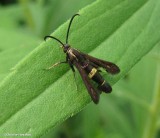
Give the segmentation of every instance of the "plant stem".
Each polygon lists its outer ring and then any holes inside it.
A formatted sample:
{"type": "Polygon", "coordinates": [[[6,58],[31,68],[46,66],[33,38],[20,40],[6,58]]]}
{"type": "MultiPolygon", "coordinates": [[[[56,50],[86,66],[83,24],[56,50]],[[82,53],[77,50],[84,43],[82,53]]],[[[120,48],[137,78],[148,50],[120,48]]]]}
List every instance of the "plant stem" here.
{"type": "Polygon", "coordinates": [[[154,138],[156,136],[157,128],[157,124],[159,116],[160,98],[160,64],[158,64],[157,69],[156,78],[155,85],[155,89],[154,93],[155,92],[152,103],[150,107],[151,110],[150,111],[149,116],[147,121],[145,130],[144,131],[143,138],[154,138]]]}

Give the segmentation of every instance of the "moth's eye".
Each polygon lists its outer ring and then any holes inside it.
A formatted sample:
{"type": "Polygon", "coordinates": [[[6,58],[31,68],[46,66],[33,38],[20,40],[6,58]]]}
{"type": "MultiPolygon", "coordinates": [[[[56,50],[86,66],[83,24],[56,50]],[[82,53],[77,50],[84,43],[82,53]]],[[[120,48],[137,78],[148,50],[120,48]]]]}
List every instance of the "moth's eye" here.
{"type": "Polygon", "coordinates": [[[66,53],[68,48],[66,47],[62,50],[66,53]]]}

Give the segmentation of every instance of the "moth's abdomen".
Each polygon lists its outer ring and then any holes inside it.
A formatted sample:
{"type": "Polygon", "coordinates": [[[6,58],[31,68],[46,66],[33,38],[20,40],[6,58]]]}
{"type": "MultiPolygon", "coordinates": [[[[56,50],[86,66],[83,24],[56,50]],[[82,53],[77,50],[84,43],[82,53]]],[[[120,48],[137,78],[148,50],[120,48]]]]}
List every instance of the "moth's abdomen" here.
{"type": "Polygon", "coordinates": [[[85,67],[86,72],[88,73],[88,77],[94,81],[98,84],[98,87],[97,88],[101,91],[105,92],[106,93],[110,93],[112,90],[111,85],[110,87],[109,83],[107,83],[98,71],[97,69],[90,65],[89,65],[85,67]]]}
{"type": "Polygon", "coordinates": [[[110,84],[104,81],[104,83],[98,86],[98,89],[106,93],[110,93],[112,91],[112,87],[109,85],[110,84]]]}
{"type": "Polygon", "coordinates": [[[97,72],[93,77],[92,79],[96,82],[98,83],[98,89],[101,91],[108,93],[110,93],[112,90],[111,85],[110,87],[109,83],[106,82],[99,72],[97,72]]]}

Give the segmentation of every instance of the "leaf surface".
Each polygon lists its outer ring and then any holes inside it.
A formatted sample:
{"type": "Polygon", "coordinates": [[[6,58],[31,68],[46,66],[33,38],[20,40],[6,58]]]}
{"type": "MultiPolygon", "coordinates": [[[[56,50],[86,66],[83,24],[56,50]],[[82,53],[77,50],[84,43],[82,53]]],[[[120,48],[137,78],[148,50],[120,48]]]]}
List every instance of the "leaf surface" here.
{"type": "MultiPolygon", "coordinates": [[[[1,123],[0,133],[5,133],[9,132],[18,133],[28,133],[35,137],[41,136],[47,131],[81,110],[90,102],[90,98],[80,77],[76,78],[79,84],[78,91],[76,89],[72,72],[69,69],[68,65],[61,65],[49,71],[44,71],[43,69],[50,66],[60,60],[65,60],[65,55],[59,51],[59,45],[52,40],[43,43],[18,64],[13,71],[0,85],[0,125],[1,123]]],[[[113,84],[125,75],[135,64],[159,42],[160,38],[160,27],[160,20],[156,20],[159,18],[160,6],[160,2],[157,0],[133,0],[99,0],[94,3],[81,10],[80,11],[81,16],[76,18],[72,25],[69,42],[73,47],[90,54],[96,57],[116,63],[120,67],[121,71],[119,75],[115,76],[107,75],[104,77],[112,84],[113,84]]],[[[61,40],[65,42],[66,30],[68,25],[68,21],[60,27],[52,34],[61,40]]]]}

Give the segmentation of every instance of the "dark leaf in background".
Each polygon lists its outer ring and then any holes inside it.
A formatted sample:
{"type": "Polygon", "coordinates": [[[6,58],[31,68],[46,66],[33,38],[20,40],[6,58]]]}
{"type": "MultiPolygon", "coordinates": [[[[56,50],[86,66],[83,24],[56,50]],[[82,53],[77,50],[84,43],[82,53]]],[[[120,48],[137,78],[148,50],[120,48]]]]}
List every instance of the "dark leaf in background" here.
{"type": "Polygon", "coordinates": [[[16,0],[0,0],[0,5],[6,6],[12,4],[16,3],[16,0]]]}

